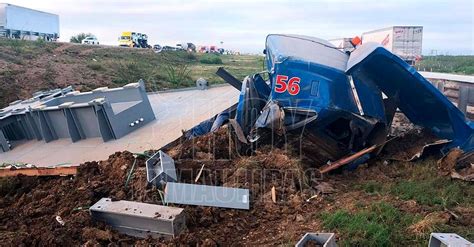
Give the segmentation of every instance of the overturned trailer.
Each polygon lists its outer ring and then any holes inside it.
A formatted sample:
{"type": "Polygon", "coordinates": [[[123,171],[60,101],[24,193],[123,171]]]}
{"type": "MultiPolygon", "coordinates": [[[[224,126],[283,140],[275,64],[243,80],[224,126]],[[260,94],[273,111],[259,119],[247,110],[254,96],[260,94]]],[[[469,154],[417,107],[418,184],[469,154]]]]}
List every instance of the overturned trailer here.
{"type": "Polygon", "coordinates": [[[300,134],[312,141],[312,150],[326,161],[332,161],[367,148],[377,146],[354,162],[361,162],[378,153],[386,141],[395,112],[398,108],[414,123],[429,130],[437,137],[450,140],[444,147],[444,151],[454,147],[459,147],[467,152],[474,151],[474,125],[439,91],[413,68],[401,59],[384,48],[374,43],[363,44],[348,54],[339,50],[327,41],[309,36],[273,34],[266,37],[266,61],[268,80],[264,80],[265,75],[261,73],[246,77],[241,83],[223,70],[218,71],[219,76],[241,91],[238,104],[232,114],[227,113],[231,108],[187,132],[187,138],[196,136],[189,133],[212,131],[223,123],[222,116],[228,116],[240,142],[253,146],[260,141],[267,140],[269,135],[300,134]]]}
{"type": "Polygon", "coordinates": [[[48,142],[63,138],[68,138],[73,142],[88,138],[101,137],[104,142],[109,140],[118,139],[155,119],[155,117],[146,93],[143,81],[131,83],[119,88],[110,89],[105,87],[95,89],[89,92],[83,92],[73,91],[72,87],[37,93],[31,99],[13,102],[7,107],[0,110],[0,153],[8,151],[23,141],[36,139],[48,142]]]}

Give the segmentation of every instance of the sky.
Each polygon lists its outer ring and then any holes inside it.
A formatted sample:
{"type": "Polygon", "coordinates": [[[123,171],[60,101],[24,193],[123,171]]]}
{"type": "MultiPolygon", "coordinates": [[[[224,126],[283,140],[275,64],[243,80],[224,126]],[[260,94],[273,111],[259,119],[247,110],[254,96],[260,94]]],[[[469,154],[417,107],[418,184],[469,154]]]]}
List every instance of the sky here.
{"type": "Polygon", "coordinates": [[[216,45],[246,53],[262,53],[266,35],[272,33],[301,34],[327,39],[360,36],[363,32],[395,25],[423,25],[423,54],[474,55],[474,0],[432,0],[428,1],[388,0],[335,0],[291,1],[225,0],[219,1],[189,0],[117,0],[9,0],[9,3],[57,14],[60,19],[60,41],[68,41],[71,36],[81,32],[89,32],[96,35],[101,44],[118,45],[117,40],[122,31],[134,31],[148,34],[150,44],[173,45],[183,42],[191,42],[197,45],[216,45]]]}

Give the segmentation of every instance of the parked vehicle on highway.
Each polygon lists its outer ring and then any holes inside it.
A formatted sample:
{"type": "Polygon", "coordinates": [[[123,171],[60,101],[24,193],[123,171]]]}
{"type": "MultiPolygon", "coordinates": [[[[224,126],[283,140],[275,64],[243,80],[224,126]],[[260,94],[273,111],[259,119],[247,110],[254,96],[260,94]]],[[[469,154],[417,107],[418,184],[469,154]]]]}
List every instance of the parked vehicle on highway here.
{"type": "Polygon", "coordinates": [[[190,52],[196,52],[196,47],[193,43],[187,42],[188,43],[184,42],[183,43],[179,43],[176,45],[178,49],[184,50],[190,52]]]}
{"type": "Polygon", "coordinates": [[[99,45],[99,42],[96,37],[89,36],[85,38],[84,38],[81,43],[84,44],[99,45]]]}
{"type": "Polygon", "coordinates": [[[154,52],[156,53],[160,53],[163,49],[164,48],[159,45],[160,44],[155,44],[153,47],[154,52]]]}
{"type": "Polygon", "coordinates": [[[200,53],[208,53],[208,47],[206,46],[199,46],[197,51],[200,53]]]}
{"type": "Polygon", "coordinates": [[[175,51],[180,50],[176,47],[170,46],[163,46],[162,51],[175,51]]]}
{"type": "Polygon", "coordinates": [[[145,34],[127,31],[126,32],[122,32],[122,34],[119,38],[119,46],[125,47],[142,48],[153,48],[147,43],[148,41],[148,36],[145,34]]]}

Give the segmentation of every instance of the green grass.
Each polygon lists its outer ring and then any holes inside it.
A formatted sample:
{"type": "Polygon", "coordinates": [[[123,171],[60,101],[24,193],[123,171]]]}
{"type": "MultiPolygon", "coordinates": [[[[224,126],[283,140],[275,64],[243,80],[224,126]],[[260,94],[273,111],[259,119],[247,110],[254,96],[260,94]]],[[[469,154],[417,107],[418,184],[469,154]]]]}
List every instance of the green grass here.
{"type": "Polygon", "coordinates": [[[226,83],[219,77],[215,73],[220,66],[226,69],[240,80],[249,75],[262,71],[263,57],[259,56],[245,55],[223,55],[192,53],[188,53],[184,51],[167,51],[156,54],[150,50],[140,49],[128,49],[106,48],[104,49],[96,49],[87,58],[103,61],[104,66],[114,77],[113,82],[118,85],[122,85],[140,79],[145,80],[148,91],[153,91],[171,88],[191,87],[195,86],[195,81],[199,78],[205,78],[211,85],[226,83]]]}
{"type": "Polygon", "coordinates": [[[464,208],[474,208],[474,187],[470,183],[439,175],[435,158],[414,162],[394,162],[388,166],[383,167],[384,176],[375,176],[367,180],[361,180],[352,185],[353,190],[366,192],[370,197],[354,203],[355,210],[348,211],[343,209],[330,212],[323,212],[320,216],[325,230],[337,231],[341,239],[341,246],[390,246],[413,245],[426,246],[431,231],[444,232],[455,232],[468,239],[474,239],[474,233],[471,226],[456,220],[443,223],[428,225],[426,229],[416,234],[410,231],[409,227],[419,222],[430,212],[443,212],[447,209],[454,211],[459,207],[464,208]],[[420,211],[408,209],[402,207],[398,209],[396,205],[406,205],[402,202],[409,200],[416,201],[415,207],[420,211]]]}
{"type": "Polygon", "coordinates": [[[382,192],[383,192],[384,189],[383,184],[378,181],[372,180],[367,180],[365,183],[361,184],[357,184],[355,187],[364,191],[369,194],[378,194],[382,192]]]}
{"type": "Polygon", "coordinates": [[[342,239],[337,243],[342,246],[392,246],[395,242],[398,246],[408,243],[413,240],[406,233],[406,228],[420,218],[411,214],[403,213],[393,206],[384,202],[371,203],[367,208],[360,208],[357,212],[353,213],[346,210],[340,210],[330,213],[326,212],[321,215],[323,225],[325,229],[332,231],[336,231],[340,233],[339,237],[342,239]]]}
{"type": "Polygon", "coordinates": [[[474,75],[474,56],[425,56],[422,61],[418,62],[416,66],[415,66],[418,70],[427,71],[449,73],[461,74],[474,75]]]}
{"type": "Polygon", "coordinates": [[[2,52],[9,52],[14,54],[17,56],[21,56],[26,59],[30,59],[39,55],[43,53],[52,53],[53,49],[58,47],[59,44],[51,42],[47,42],[41,39],[34,41],[21,40],[13,39],[8,39],[0,38],[0,45],[8,49],[2,52]]]}
{"type": "Polygon", "coordinates": [[[434,207],[441,209],[453,207],[457,205],[474,205],[474,187],[466,182],[458,180],[454,180],[438,175],[437,165],[435,160],[431,159],[414,163],[394,163],[387,172],[391,176],[400,178],[394,181],[389,181],[382,183],[376,180],[368,180],[355,185],[355,188],[362,190],[369,194],[374,194],[389,195],[397,197],[403,200],[414,200],[419,204],[434,207]]]}
{"type": "Polygon", "coordinates": [[[223,67],[241,81],[246,76],[263,71],[263,56],[247,55],[218,55],[212,54],[190,53],[183,51],[167,51],[156,54],[150,49],[134,49],[85,45],[74,45],[40,41],[31,41],[0,39],[0,59],[7,63],[6,69],[0,76],[0,94],[9,96],[0,98],[0,107],[4,106],[13,100],[24,96],[23,87],[33,91],[62,87],[64,82],[54,81],[55,77],[61,73],[62,65],[74,66],[76,69],[73,78],[61,77],[67,80],[90,82],[82,85],[81,90],[85,91],[104,86],[110,86],[112,82],[116,87],[144,79],[147,91],[158,91],[176,88],[194,87],[197,78],[204,78],[211,84],[222,84],[226,82],[215,74],[219,67],[223,67]],[[37,83],[26,82],[19,72],[34,70],[41,71],[37,83]],[[14,82],[20,91],[13,94],[10,86],[14,82]]]}
{"type": "Polygon", "coordinates": [[[419,181],[413,180],[398,182],[391,187],[389,192],[403,200],[415,200],[418,204],[431,206],[451,207],[465,202],[470,199],[465,197],[470,195],[468,186],[454,181],[450,183],[446,183],[446,178],[443,179],[432,179],[419,181]]]}
{"type": "Polygon", "coordinates": [[[221,64],[223,63],[221,57],[220,59],[219,55],[213,54],[204,54],[206,55],[202,55],[199,61],[204,64],[221,64]]]}
{"type": "Polygon", "coordinates": [[[103,65],[97,62],[89,62],[87,65],[87,67],[93,70],[98,71],[103,71],[106,69],[102,66],[103,65]]]}

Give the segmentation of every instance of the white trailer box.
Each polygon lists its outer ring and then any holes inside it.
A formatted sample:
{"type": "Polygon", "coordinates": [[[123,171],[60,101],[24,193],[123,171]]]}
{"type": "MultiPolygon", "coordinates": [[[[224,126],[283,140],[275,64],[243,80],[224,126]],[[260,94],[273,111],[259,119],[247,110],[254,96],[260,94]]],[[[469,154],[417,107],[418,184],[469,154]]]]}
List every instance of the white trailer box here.
{"type": "Polygon", "coordinates": [[[362,43],[374,42],[378,43],[382,45],[388,50],[397,55],[403,59],[409,62],[413,62],[415,60],[420,58],[422,53],[422,40],[423,26],[394,26],[386,28],[363,33],[362,36],[362,43]]]}
{"type": "Polygon", "coordinates": [[[351,42],[352,39],[350,38],[337,38],[339,39],[334,39],[328,40],[329,42],[339,49],[340,49],[345,52],[354,50],[354,47],[351,42]]]}
{"type": "Polygon", "coordinates": [[[40,37],[49,40],[56,40],[59,36],[59,17],[58,15],[35,10],[14,5],[6,3],[0,3],[0,36],[11,38],[34,40],[40,37]]]}

